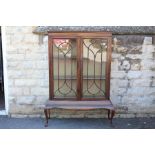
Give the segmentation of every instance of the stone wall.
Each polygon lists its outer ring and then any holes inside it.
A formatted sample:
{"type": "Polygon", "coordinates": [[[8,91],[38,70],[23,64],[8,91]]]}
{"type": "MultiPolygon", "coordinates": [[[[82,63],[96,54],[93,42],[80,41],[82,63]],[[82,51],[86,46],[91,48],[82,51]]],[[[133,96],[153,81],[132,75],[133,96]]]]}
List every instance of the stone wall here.
{"type": "Polygon", "coordinates": [[[155,113],[155,59],[154,55],[155,51],[155,47],[152,43],[153,36],[135,35],[117,35],[113,37],[113,51],[112,55],[111,86],[111,98],[114,103],[119,111],[125,112],[132,114],[137,114],[138,116],[146,114],[151,114],[155,113]]]}
{"type": "Polygon", "coordinates": [[[7,68],[8,72],[9,92],[9,113],[12,114],[12,113],[17,114],[15,113],[22,114],[38,114],[38,108],[36,108],[36,105],[44,103],[48,98],[49,94],[48,69],[48,47],[47,43],[48,41],[47,36],[43,38],[43,43],[40,43],[40,40],[39,35],[33,34],[32,32],[35,27],[22,27],[18,26],[20,27],[6,27],[7,45],[6,44],[7,50],[7,68]]]}
{"type": "MultiPolygon", "coordinates": [[[[152,43],[152,36],[140,35],[113,35],[113,50],[112,54],[111,77],[111,93],[110,97],[116,107],[117,111],[117,116],[125,117],[144,116],[155,116],[155,47],[152,43]]],[[[48,61],[48,40],[47,35],[42,37],[37,34],[34,34],[33,31],[36,27],[23,27],[6,27],[7,55],[7,69],[8,73],[9,93],[9,114],[13,116],[21,115],[25,116],[27,115],[32,116],[39,116],[42,114],[42,110],[38,109],[38,105],[43,104],[47,100],[49,96],[48,61]]],[[[82,111],[76,111],[58,110],[54,109],[53,112],[53,117],[104,117],[105,113],[101,110],[81,112],[82,111]]]]}

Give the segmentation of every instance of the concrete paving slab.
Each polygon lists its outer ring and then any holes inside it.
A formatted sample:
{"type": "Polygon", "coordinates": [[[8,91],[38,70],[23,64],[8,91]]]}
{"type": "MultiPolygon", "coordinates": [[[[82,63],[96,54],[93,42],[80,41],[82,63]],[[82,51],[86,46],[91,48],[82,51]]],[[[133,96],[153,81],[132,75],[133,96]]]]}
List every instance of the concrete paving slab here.
{"type": "Polygon", "coordinates": [[[6,116],[0,116],[0,129],[151,129],[155,129],[155,118],[115,118],[112,125],[110,124],[108,119],[104,118],[106,119],[97,118],[99,119],[89,118],[77,118],[63,119],[53,118],[49,120],[49,126],[46,128],[44,126],[44,119],[42,118],[9,118],[6,116]]]}

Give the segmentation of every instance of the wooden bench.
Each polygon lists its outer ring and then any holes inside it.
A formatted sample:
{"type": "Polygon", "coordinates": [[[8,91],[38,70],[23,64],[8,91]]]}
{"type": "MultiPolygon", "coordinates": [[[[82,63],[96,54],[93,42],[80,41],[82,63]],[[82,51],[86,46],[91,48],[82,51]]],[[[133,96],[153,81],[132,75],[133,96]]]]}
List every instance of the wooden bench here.
{"type": "Polygon", "coordinates": [[[112,120],[113,118],[115,113],[115,109],[113,105],[110,100],[94,101],[66,101],[62,100],[64,101],[52,100],[50,100],[46,102],[44,109],[45,119],[46,119],[45,122],[45,127],[49,126],[48,125],[48,119],[50,119],[50,110],[53,109],[64,109],[81,110],[85,110],[100,109],[104,109],[108,111],[108,118],[112,124],[112,120]]]}

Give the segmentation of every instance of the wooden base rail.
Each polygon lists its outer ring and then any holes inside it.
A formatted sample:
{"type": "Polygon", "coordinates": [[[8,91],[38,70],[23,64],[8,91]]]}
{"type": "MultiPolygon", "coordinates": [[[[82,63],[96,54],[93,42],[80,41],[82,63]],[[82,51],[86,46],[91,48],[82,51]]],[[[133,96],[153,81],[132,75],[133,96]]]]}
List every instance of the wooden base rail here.
{"type": "Polygon", "coordinates": [[[49,101],[45,104],[44,110],[45,118],[46,119],[45,122],[45,127],[48,127],[48,121],[50,118],[50,110],[53,109],[64,109],[81,110],[87,110],[100,109],[104,109],[108,111],[108,119],[109,119],[111,124],[112,124],[112,120],[115,114],[115,109],[113,105],[110,100],[98,101],[58,101],[51,100],[49,101]]]}

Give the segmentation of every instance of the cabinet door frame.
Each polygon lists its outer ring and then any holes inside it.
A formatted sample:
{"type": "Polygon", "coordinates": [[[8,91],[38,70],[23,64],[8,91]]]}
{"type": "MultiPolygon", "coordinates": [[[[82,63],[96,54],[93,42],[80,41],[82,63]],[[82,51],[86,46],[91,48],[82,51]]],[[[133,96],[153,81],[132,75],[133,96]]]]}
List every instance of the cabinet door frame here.
{"type": "Polygon", "coordinates": [[[49,99],[52,100],[108,100],[110,96],[110,81],[111,63],[111,53],[112,37],[112,33],[110,32],[49,32],[48,35],[48,44],[49,62],[49,99]],[[99,39],[105,38],[108,40],[108,44],[106,65],[106,72],[105,93],[105,97],[101,98],[84,98],[82,97],[83,85],[83,44],[83,39],[89,39],[91,38],[95,38],[96,39],[101,38],[99,39]],[[77,47],[77,96],[75,99],[71,98],[54,98],[54,78],[53,59],[53,39],[76,39],[77,47]]]}

